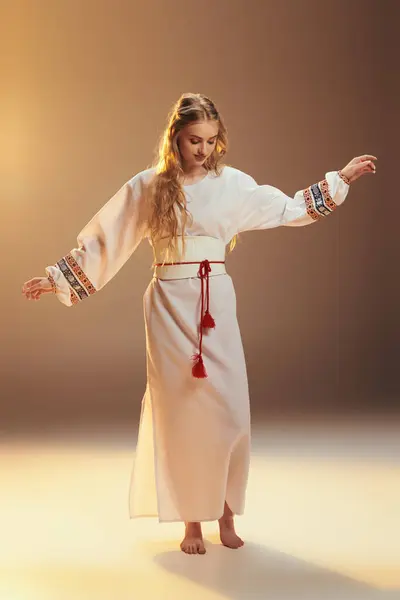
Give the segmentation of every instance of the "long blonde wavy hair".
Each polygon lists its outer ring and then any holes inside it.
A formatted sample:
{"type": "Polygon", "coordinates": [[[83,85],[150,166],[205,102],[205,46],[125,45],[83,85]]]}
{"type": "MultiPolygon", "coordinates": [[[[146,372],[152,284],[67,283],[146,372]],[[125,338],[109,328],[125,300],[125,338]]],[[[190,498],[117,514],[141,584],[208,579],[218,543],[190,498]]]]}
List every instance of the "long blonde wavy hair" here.
{"type": "MultiPolygon", "coordinates": [[[[173,249],[177,247],[178,237],[182,235],[182,245],[184,249],[184,238],[186,225],[191,216],[187,208],[186,198],[181,184],[184,174],[180,152],[178,146],[178,136],[184,127],[191,123],[210,120],[217,122],[219,127],[218,135],[215,148],[204,164],[207,171],[220,175],[223,166],[222,160],[227,151],[227,131],[222,119],[213,102],[203,94],[185,93],[179,99],[172,108],[168,116],[168,124],[160,140],[157,159],[153,166],[157,170],[148,187],[148,196],[149,208],[147,225],[149,236],[153,245],[162,238],[169,238],[166,256],[170,257],[173,249]]],[[[231,249],[233,249],[236,239],[231,241],[231,249]]]]}

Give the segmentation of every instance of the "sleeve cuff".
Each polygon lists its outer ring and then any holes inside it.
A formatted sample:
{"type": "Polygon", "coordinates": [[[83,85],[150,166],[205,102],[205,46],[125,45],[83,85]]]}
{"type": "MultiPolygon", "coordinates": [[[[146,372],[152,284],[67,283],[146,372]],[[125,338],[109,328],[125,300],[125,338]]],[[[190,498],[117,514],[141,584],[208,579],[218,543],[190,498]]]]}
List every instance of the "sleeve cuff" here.
{"type": "Polygon", "coordinates": [[[76,295],[71,288],[68,283],[64,276],[58,267],[54,266],[49,266],[45,268],[46,275],[49,279],[52,284],[53,289],[58,300],[64,305],[69,307],[75,304],[79,301],[76,295]]]}

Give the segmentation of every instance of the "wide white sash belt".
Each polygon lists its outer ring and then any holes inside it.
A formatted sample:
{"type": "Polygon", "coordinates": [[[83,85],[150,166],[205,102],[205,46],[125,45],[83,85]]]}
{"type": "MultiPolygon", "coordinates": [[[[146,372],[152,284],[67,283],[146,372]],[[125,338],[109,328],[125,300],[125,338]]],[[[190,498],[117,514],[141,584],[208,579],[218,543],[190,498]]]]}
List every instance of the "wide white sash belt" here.
{"type": "Polygon", "coordinates": [[[182,251],[182,239],[178,237],[178,245],[173,255],[165,259],[166,250],[168,245],[168,238],[165,238],[156,243],[154,247],[154,276],[160,279],[183,279],[187,278],[198,277],[198,275],[201,261],[207,260],[211,263],[210,267],[211,269],[210,276],[222,274],[226,274],[225,264],[211,264],[215,261],[225,261],[225,243],[221,240],[207,236],[185,236],[185,252],[182,251]],[[183,262],[195,263],[193,264],[175,264],[183,262]],[[168,264],[162,264],[165,260],[168,264]]]}

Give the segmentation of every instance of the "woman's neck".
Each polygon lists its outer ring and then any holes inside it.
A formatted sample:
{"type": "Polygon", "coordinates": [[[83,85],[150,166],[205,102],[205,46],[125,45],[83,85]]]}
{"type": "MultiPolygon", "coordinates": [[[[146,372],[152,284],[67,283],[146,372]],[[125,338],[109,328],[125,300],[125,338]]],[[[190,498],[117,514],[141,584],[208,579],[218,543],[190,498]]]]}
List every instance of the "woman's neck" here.
{"type": "Polygon", "coordinates": [[[184,170],[183,178],[183,183],[192,183],[198,181],[196,180],[200,180],[206,176],[208,171],[202,166],[193,166],[195,167],[185,169],[184,167],[183,172],[184,170]]]}

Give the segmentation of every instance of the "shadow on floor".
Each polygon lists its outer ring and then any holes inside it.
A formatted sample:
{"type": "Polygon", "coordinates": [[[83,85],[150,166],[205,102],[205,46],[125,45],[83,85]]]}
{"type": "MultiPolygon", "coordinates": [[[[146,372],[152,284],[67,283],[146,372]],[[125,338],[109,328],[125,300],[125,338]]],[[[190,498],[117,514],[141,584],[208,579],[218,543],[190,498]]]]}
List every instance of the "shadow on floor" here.
{"type": "Polygon", "coordinates": [[[159,552],[154,559],[157,565],[178,576],[189,579],[201,586],[219,593],[232,600],[251,600],[256,599],[271,600],[400,600],[400,590],[379,590],[366,583],[302,560],[274,549],[259,545],[248,543],[242,548],[236,551],[225,548],[219,544],[206,543],[207,554],[203,556],[188,556],[179,551],[159,552]]]}

